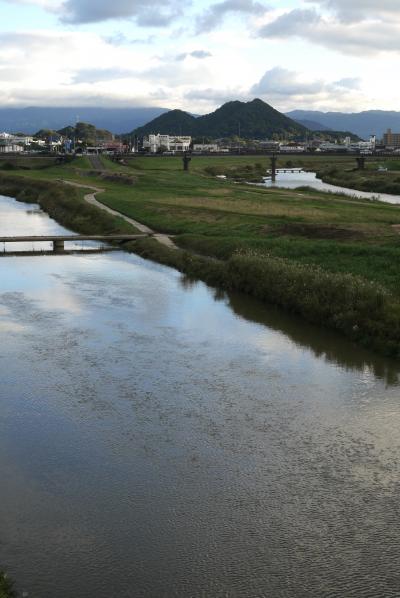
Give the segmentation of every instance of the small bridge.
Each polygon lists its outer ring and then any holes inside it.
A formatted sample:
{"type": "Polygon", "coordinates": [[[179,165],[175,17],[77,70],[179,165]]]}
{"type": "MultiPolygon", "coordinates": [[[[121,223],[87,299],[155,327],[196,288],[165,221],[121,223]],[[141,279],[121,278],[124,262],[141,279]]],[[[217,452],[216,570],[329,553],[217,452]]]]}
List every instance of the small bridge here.
{"type": "Polygon", "coordinates": [[[65,249],[65,242],[90,241],[96,241],[106,243],[118,242],[120,243],[132,241],[141,238],[150,237],[150,234],[142,233],[143,234],[119,235],[58,235],[34,236],[30,235],[20,236],[0,236],[0,244],[13,243],[25,243],[48,242],[53,242],[53,253],[62,253],[65,249]]]}

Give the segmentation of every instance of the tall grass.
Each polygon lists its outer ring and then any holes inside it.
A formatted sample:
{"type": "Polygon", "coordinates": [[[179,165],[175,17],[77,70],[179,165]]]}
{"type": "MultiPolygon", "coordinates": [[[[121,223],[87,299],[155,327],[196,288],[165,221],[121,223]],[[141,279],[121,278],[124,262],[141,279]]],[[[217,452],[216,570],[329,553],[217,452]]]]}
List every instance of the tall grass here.
{"type": "Polygon", "coordinates": [[[243,292],[253,296],[267,303],[276,305],[288,311],[299,315],[307,321],[333,329],[369,348],[389,356],[400,357],[400,301],[384,287],[361,277],[345,273],[332,273],[319,267],[252,251],[240,251],[235,253],[225,261],[218,260],[188,253],[181,253],[156,246],[152,240],[144,240],[135,243],[135,250],[144,256],[174,267],[191,277],[201,279],[214,286],[243,292]]]}
{"type": "Polygon", "coordinates": [[[5,573],[0,571],[0,598],[16,598],[17,594],[13,588],[14,584],[13,583],[8,577],[5,573]]]}
{"type": "Polygon", "coordinates": [[[312,266],[277,257],[248,252],[234,254],[227,264],[228,278],[232,288],[247,292],[260,299],[283,307],[287,310],[300,315],[308,321],[335,329],[366,346],[396,357],[400,356],[400,301],[382,286],[351,274],[329,272],[317,266],[312,266]]]}

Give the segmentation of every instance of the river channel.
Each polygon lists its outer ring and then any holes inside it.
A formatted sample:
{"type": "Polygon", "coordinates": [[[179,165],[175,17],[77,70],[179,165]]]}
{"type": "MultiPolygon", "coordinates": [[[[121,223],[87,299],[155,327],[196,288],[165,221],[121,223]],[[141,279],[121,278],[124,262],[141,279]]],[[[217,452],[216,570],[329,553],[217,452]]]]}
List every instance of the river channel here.
{"type": "MultiPolygon", "coordinates": [[[[0,564],[17,582],[18,590],[34,598],[251,598],[388,597],[400,595],[400,469],[400,365],[371,354],[329,332],[313,327],[239,294],[229,295],[187,279],[175,270],[121,252],[101,254],[0,257],[0,564]]],[[[65,232],[37,208],[0,197],[0,234],[65,232]]]]}
{"type": "Polygon", "coordinates": [[[312,172],[302,171],[298,169],[285,169],[281,171],[279,169],[274,183],[270,178],[265,178],[263,185],[269,187],[279,187],[293,189],[303,186],[308,186],[320,191],[335,193],[341,193],[353,197],[359,197],[367,199],[377,199],[384,202],[394,204],[400,204],[400,196],[375,192],[366,192],[333,185],[324,182],[318,178],[316,173],[312,172]]]}

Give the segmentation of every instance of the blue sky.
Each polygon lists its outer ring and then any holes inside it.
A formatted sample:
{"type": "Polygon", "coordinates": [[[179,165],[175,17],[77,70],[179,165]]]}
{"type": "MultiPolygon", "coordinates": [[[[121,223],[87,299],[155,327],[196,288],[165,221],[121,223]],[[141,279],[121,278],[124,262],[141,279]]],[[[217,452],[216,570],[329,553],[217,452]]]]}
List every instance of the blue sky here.
{"type": "Polygon", "coordinates": [[[397,82],[400,60],[400,10],[398,0],[318,0],[196,0],[186,2],[175,0],[0,0],[0,106],[54,105],[147,106],[177,107],[200,113],[208,112],[227,100],[260,97],[281,110],[301,109],[358,111],[366,109],[400,109],[400,86],[397,82]]]}

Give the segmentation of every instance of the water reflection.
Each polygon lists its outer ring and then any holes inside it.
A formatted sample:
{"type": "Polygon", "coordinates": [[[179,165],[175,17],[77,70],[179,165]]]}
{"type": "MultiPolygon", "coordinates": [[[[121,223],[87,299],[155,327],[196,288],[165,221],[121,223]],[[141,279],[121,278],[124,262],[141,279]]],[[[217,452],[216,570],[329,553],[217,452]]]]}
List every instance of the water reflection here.
{"type": "Polygon", "coordinates": [[[322,596],[358,598],[395,596],[400,587],[398,482],[398,457],[400,414],[396,367],[332,335],[239,294],[226,294],[181,276],[178,272],[132,255],[117,253],[0,260],[0,460],[1,482],[0,519],[0,562],[32,597],[43,598],[143,597],[266,596],[276,598],[322,596]]]}
{"type": "MultiPolygon", "coordinates": [[[[73,235],[74,233],[63,227],[49,217],[47,213],[43,212],[38,205],[19,202],[12,198],[6,197],[0,195],[0,231],[1,236],[23,236],[30,235],[34,236],[69,235],[73,235]]],[[[21,254],[25,254],[41,252],[53,252],[53,242],[24,242],[22,243],[0,243],[0,253],[21,254]]],[[[77,251],[85,249],[100,249],[104,246],[102,243],[90,241],[78,242],[69,241],[65,243],[65,251],[77,251]]]]}
{"type": "Polygon", "coordinates": [[[277,187],[293,189],[304,186],[309,186],[317,190],[334,193],[341,193],[353,197],[358,197],[368,199],[377,199],[384,202],[394,204],[400,204],[400,196],[381,193],[361,191],[333,185],[324,182],[318,178],[316,173],[310,172],[296,172],[278,172],[275,183],[269,177],[264,180],[263,186],[270,187],[277,187]]]}
{"type": "MultiPolygon", "coordinates": [[[[239,316],[251,322],[256,322],[284,334],[295,343],[300,346],[311,350],[315,356],[326,360],[350,371],[357,371],[361,373],[371,371],[374,376],[385,381],[388,386],[395,386],[399,384],[400,376],[400,365],[397,361],[381,356],[362,348],[332,331],[306,322],[300,318],[284,312],[272,305],[268,305],[242,293],[212,289],[214,300],[224,302],[239,316]]],[[[183,288],[187,290],[195,288],[198,283],[194,278],[181,274],[180,282],[183,288]]]]}

